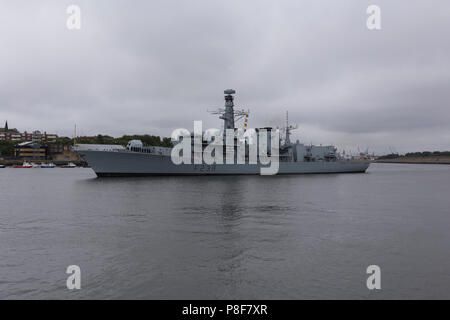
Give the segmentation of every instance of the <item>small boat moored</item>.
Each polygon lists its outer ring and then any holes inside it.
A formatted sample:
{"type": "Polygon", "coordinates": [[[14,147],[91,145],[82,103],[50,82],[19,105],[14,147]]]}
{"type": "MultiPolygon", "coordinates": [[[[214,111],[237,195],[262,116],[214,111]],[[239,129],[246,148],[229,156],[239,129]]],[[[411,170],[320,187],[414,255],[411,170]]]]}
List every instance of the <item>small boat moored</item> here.
{"type": "Polygon", "coordinates": [[[71,162],[66,165],[60,166],[63,168],[74,168],[78,167],[73,163],[71,162]]]}
{"type": "Polygon", "coordinates": [[[13,168],[32,168],[33,166],[32,164],[25,161],[22,165],[14,165],[13,168]]]}
{"type": "Polygon", "coordinates": [[[52,163],[43,163],[42,165],[41,163],[41,168],[55,168],[56,166],[52,163]]]}

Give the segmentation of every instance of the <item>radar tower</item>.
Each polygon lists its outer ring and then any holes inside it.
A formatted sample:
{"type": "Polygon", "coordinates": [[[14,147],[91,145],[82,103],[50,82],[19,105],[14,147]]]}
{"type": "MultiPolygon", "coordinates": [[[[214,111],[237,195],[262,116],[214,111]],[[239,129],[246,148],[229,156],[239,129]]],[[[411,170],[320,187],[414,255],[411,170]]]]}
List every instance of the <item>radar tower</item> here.
{"type": "Polygon", "coordinates": [[[232,89],[228,89],[224,90],[225,98],[225,108],[220,108],[213,110],[208,110],[212,114],[218,114],[220,119],[224,120],[224,129],[235,129],[235,122],[238,121],[250,113],[248,110],[246,111],[242,109],[238,110],[234,109],[234,95],[236,91],[232,89]]]}

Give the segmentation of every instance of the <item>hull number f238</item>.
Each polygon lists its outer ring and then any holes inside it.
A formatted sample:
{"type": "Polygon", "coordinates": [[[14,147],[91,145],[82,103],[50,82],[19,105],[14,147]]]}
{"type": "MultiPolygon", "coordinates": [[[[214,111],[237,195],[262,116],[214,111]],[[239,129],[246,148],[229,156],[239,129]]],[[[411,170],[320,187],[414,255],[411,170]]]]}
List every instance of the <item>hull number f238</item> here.
{"type": "Polygon", "coordinates": [[[215,172],[216,167],[215,164],[211,165],[206,164],[203,164],[199,165],[194,165],[194,169],[195,171],[204,172],[215,172]]]}

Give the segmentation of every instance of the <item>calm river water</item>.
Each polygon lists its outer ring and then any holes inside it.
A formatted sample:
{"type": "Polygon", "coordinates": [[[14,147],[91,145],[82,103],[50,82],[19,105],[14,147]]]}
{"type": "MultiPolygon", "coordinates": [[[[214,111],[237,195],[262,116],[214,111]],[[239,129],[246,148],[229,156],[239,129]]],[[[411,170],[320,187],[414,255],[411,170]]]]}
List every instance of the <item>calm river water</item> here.
{"type": "Polygon", "coordinates": [[[450,165],[373,164],[366,174],[275,176],[110,178],[97,179],[91,169],[0,169],[0,299],[88,299],[92,298],[147,299],[207,299],[398,298],[450,298],[450,165]],[[381,291],[369,291],[366,286],[366,267],[374,264],[381,267],[381,291]],[[66,267],[77,264],[81,269],[81,290],[66,289],[66,267]]]}

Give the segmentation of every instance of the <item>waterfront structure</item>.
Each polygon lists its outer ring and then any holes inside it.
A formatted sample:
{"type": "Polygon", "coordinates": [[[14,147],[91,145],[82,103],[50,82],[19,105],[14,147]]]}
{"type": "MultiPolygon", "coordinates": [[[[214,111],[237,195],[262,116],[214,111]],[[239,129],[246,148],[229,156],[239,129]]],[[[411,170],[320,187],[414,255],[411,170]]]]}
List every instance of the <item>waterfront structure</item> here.
{"type": "Polygon", "coordinates": [[[48,144],[48,154],[52,160],[59,162],[68,162],[66,161],[75,162],[79,162],[80,160],[79,155],[72,150],[72,146],[70,145],[65,145],[59,144],[52,143],[48,144]]]}
{"type": "Polygon", "coordinates": [[[28,142],[23,142],[18,144],[14,146],[14,157],[18,159],[25,160],[46,160],[47,156],[47,146],[41,144],[37,142],[30,141],[28,142]]]}
{"type": "Polygon", "coordinates": [[[0,140],[7,141],[25,141],[30,140],[40,142],[55,142],[58,137],[56,134],[51,134],[46,132],[42,133],[36,130],[30,133],[26,131],[21,133],[16,129],[9,129],[7,120],[4,128],[0,128],[0,140]]]}
{"type": "MultiPolygon", "coordinates": [[[[249,141],[245,142],[245,163],[206,164],[203,160],[201,164],[189,163],[175,164],[172,160],[172,148],[158,147],[154,146],[144,147],[141,141],[133,140],[128,143],[127,148],[110,145],[102,149],[94,148],[89,145],[79,145],[74,148],[94,171],[99,176],[125,176],[166,175],[242,175],[259,174],[267,167],[260,156],[254,164],[251,160],[249,152],[250,148],[249,141]]],[[[365,161],[346,161],[338,160],[335,146],[320,146],[304,145],[299,142],[291,143],[289,137],[289,125],[286,129],[286,137],[280,145],[279,152],[279,167],[278,174],[327,173],[365,172],[371,163],[365,161]]],[[[235,125],[236,115],[240,115],[242,111],[234,112],[234,89],[224,90],[225,98],[225,108],[220,109],[220,119],[224,120],[224,129],[237,130],[235,125]]],[[[235,145],[228,147],[224,149],[224,158],[228,157],[228,148],[233,150],[233,158],[238,147],[236,137],[234,141],[235,145]]],[[[272,128],[260,128],[255,131],[264,129],[268,134],[268,146],[271,142],[270,135],[272,128]]],[[[195,160],[196,154],[194,147],[190,158],[195,160]]],[[[201,149],[206,147],[205,141],[201,141],[201,149]]],[[[227,140],[224,131],[223,140],[227,140]]],[[[190,138],[194,138],[193,132],[190,138]]]]}

